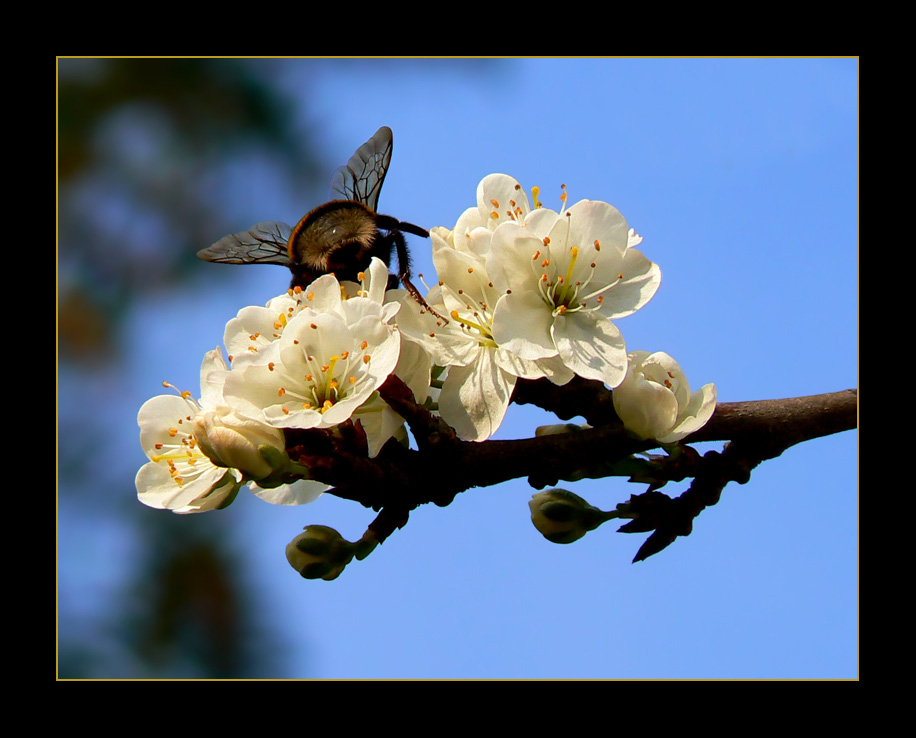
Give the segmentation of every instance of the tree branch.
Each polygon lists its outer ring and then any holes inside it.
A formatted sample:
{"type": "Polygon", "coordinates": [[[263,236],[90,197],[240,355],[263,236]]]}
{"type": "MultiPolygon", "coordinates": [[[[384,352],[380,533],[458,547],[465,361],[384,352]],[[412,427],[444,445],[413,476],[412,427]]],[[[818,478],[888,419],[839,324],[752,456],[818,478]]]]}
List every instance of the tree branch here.
{"type": "MultiPolygon", "coordinates": [[[[631,439],[613,413],[609,390],[591,380],[573,381],[570,388],[523,383],[519,399],[551,409],[562,403],[566,420],[581,412],[587,420],[602,420],[602,425],[580,431],[516,440],[492,440],[480,443],[459,440],[445,423],[412,400],[410,390],[394,375],[382,386],[381,396],[408,421],[420,450],[413,451],[391,441],[375,459],[368,459],[348,439],[332,439],[333,454],[325,444],[317,457],[298,446],[299,460],[312,468],[320,480],[338,486],[331,492],[376,509],[392,504],[409,509],[431,502],[446,506],[460,492],[525,477],[538,489],[563,479],[580,478],[580,471],[599,463],[608,465],[633,454],[660,446],[656,442],[631,439]]],[[[719,404],[707,426],[683,440],[687,443],[706,441],[741,441],[741,448],[754,449],[760,459],[773,458],[794,444],[857,427],[857,390],[844,391],[798,398],[719,404]]]]}
{"type": "Polygon", "coordinates": [[[380,543],[407,522],[410,511],[423,504],[449,505],[458,493],[526,477],[533,487],[542,488],[564,480],[622,475],[649,483],[649,490],[616,507],[630,521],[619,529],[623,532],[652,532],[633,560],[640,561],[664,549],[678,537],[690,534],[694,518],[706,507],[716,504],[727,482],[747,483],[752,469],[795,444],[858,427],[857,390],[850,390],[796,398],[718,404],[707,425],[678,444],[679,451],[652,459],[631,460],[632,455],[659,447],[660,443],[630,438],[614,412],[611,391],[597,381],[577,379],[562,387],[543,380],[518,382],[514,401],[539,405],[566,420],[582,415],[593,427],[571,426],[563,432],[516,440],[462,441],[442,419],[416,403],[410,389],[393,374],[380,388],[381,397],[406,420],[417,443],[417,451],[391,440],[374,459],[367,458],[365,436],[359,424],[345,423],[335,431],[300,431],[287,434],[290,456],[311,469],[314,478],[336,486],[329,492],[381,512],[369,528],[380,543]],[[689,478],[694,478],[689,490],[674,499],[658,491],[668,482],[689,478]],[[711,451],[702,456],[685,444],[705,441],[727,441],[723,452],[711,451]]]}

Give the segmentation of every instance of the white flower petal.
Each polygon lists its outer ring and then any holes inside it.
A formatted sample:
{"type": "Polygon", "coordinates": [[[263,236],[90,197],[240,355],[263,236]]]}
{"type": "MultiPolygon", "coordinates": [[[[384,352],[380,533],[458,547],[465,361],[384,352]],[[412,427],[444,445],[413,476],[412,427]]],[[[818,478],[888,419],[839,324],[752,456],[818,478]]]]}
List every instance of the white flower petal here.
{"type": "Polygon", "coordinates": [[[272,504],[281,505],[298,505],[307,504],[317,499],[331,486],[312,480],[299,480],[293,483],[268,489],[262,488],[254,483],[249,484],[250,489],[257,497],[272,504]]]}
{"type": "Polygon", "coordinates": [[[343,301],[340,284],[335,276],[331,274],[321,276],[301,291],[306,300],[302,307],[309,308],[317,313],[330,314],[343,318],[342,305],[343,301]]]}
{"type": "Polygon", "coordinates": [[[679,422],[670,433],[657,439],[663,443],[672,443],[682,439],[700,429],[709,421],[716,409],[717,397],[715,385],[711,383],[702,387],[691,395],[689,403],[681,412],[679,422]]]}
{"type": "Polygon", "coordinates": [[[613,388],[622,382],[627,370],[627,354],[624,340],[615,325],[607,320],[583,312],[557,316],[553,326],[553,337],[559,356],[567,367],[582,377],[601,381],[613,388]]]}
{"type": "Polygon", "coordinates": [[[605,292],[600,311],[606,318],[615,319],[625,317],[633,313],[650,301],[659,288],[661,280],[661,271],[657,264],[652,262],[636,249],[628,249],[625,255],[619,272],[621,279],[614,288],[605,292]]]}
{"type": "Polygon", "coordinates": [[[346,303],[362,302],[357,308],[342,307],[329,313],[319,313],[308,307],[290,320],[277,344],[275,362],[267,364],[247,364],[232,371],[226,380],[224,391],[227,402],[244,415],[261,418],[265,423],[282,428],[299,428],[330,427],[346,420],[378,387],[397,365],[401,337],[396,328],[383,322],[381,317],[393,309],[369,298],[349,298],[346,303]],[[347,313],[358,319],[348,324],[347,313]]]}
{"type": "Polygon", "coordinates": [[[552,333],[554,317],[539,294],[529,291],[521,291],[505,295],[499,299],[494,312],[492,331],[494,340],[502,348],[515,354],[524,359],[535,360],[556,356],[558,352],[552,333]]]}
{"type": "Polygon", "coordinates": [[[613,206],[603,201],[581,200],[567,209],[568,217],[570,245],[575,245],[581,248],[598,243],[603,258],[615,253],[622,258],[627,249],[628,237],[628,225],[621,213],[613,206]]]}
{"type": "Polygon", "coordinates": [[[482,441],[491,436],[499,427],[505,415],[516,379],[497,366],[490,351],[482,351],[476,364],[465,367],[450,367],[439,398],[440,416],[465,440],[482,441]]]}
{"type": "Polygon", "coordinates": [[[707,384],[696,392],[690,393],[689,384],[679,364],[665,352],[634,351],[629,354],[629,367],[624,382],[613,391],[613,402],[618,415],[628,431],[640,438],[647,439],[651,438],[663,443],[675,443],[704,426],[714,412],[716,405],[716,390],[714,384],[707,384]]]}
{"type": "Polygon", "coordinates": [[[182,468],[189,473],[183,477],[179,474],[170,473],[168,464],[150,461],[138,471],[135,482],[140,502],[151,507],[170,510],[174,512],[201,512],[219,507],[240,484],[242,476],[234,470],[216,467],[212,463],[200,464],[197,472],[186,466],[182,468]]]}
{"type": "Polygon", "coordinates": [[[663,433],[674,426],[678,415],[678,407],[674,395],[666,390],[664,386],[646,379],[639,373],[628,375],[626,381],[615,389],[612,396],[615,409],[628,431],[638,438],[645,439],[656,438],[658,434],[663,433]]]}
{"type": "Polygon", "coordinates": [[[224,334],[224,342],[235,367],[245,362],[257,360],[259,352],[271,344],[279,334],[280,326],[276,326],[279,317],[282,313],[268,307],[249,306],[239,311],[236,317],[232,319],[227,323],[224,334]]]}
{"type": "MultiPolygon", "coordinates": [[[[487,222],[480,214],[478,208],[468,208],[460,217],[453,230],[439,229],[430,232],[442,237],[445,246],[472,254],[478,258],[485,258],[489,249],[491,232],[487,226],[487,222]]],[[[434,252],[437,246],[434,241],[434,252]]]]}
{"type": "Polygon", "coordinates": [[[565,220],[565,216],[549,208],[537,208],[528,215],[525,219],[523,225],[525,231],[542,243],[545,237],[550,237],[557,225],[565,220]]]}
{"type": "Polygon", "coordinates": [[[389,275],[389,269],[381,260],[376,257],[372,257],[370,264],[365,277],[366,287],[365,295],[371,300],[380,304],[385,302],[385,294],[387,290],[389,275]]]}
{"type": "Polygon", "coordinates": [[[159,395],[145,401],[138,414],[138,424],[140,428],[140,439],[141,447],[148,456],[157,452],[156,444],[175,444],[176,434],[184,424],[188,424],[184,430],[185,434],[191,434],[190,419],[200,408],[196,402],[178,395],[159,395]]]}
{"type": "Polygon", "coordinates": [[[201,365],[201,394],[200,405],[213,407],[222,403],[222,389],[225,378],[228,373],[228,367],[219,348],[217,348],[206,353],[201,365]]]}
{"type": "Polygon", "coordinates": [[[494,357],[497,365],[506,372],[519,378],[532,379],[539,379],[548,376],[550,373],[548,369],[542,367],[540,362],[524,359],[509,351],[502,348],[497,348],[494,352],[494,357]]]}
{"type": "Polygon", "coordinates": [[[564,364],[558,354],[557,356],[539,360],[535,362],[544,377],[548,378],[553,383],[560,386],[564,385],[573,379],[575,374],[571,369],[564,364]]]}
{"type": "Polygon", "coordinates": [[[541,238],[534,235],[527,229],[514,222],[507,222],[494,231],[487,261],[487,270],[499,293],[513,293],[536,292],[541,272],[540,261],[547,255],[547,249],[541,238]]]}
{"type": "Polygon", "coordinates": [[[477,196],[478,210],[481,217],[486,223],[489,229],[495,229],[501,222],[523,219],[532,209],[526,193],[515,179],[505,174],[491,174],[484,178],[478,186],[477,196]]]}

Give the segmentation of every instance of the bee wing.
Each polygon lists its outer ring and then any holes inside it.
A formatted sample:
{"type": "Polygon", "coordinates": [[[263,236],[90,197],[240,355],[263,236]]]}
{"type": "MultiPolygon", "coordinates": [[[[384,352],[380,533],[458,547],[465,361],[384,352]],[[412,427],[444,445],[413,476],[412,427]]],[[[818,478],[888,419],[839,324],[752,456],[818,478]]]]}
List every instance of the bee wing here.
{"type": "Polygon", "coordinates": [[[262,263],[289,266],[288,244],[291,228],[286,223],[263,222],[257,224],[247,231],[225,236],[208,248],[200,250],[197,254],[198,258],[211,262],[236,264],[262,263]]]}
{"type": "Polygon", "coordinates": [[[331,198],[357,201],[364,204],[372,210],[377,211],[378,200],[391,158],[393,143],[392,130],[384,125],[368,141],[358,148],[346,165],[337,170],[331,180],[331,198]]]}

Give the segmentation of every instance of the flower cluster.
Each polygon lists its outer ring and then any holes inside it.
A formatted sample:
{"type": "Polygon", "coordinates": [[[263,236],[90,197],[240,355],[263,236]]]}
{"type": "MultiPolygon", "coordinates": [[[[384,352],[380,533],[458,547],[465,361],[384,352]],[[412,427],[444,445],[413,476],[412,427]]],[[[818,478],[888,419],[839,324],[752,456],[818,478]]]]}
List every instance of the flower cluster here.
{"type": "Polygon", "coordinates": [[[604,202],[584,200],[566,208],[564,195],[560,211],[544,208],[535,200],[534,207],[519,183],[504,174],[486,176],[477,189],[477,206],[464,211],[453,230],[432,229],[433,259],[440,282],[426,298],[436,313],[451,317],[446,325],[402,293],[398,325],[405,338],[423,346],[437,366],[449,367],[438,403],[441,415],[463,439],[479,441],[490,437],[503,421],[517,379],[547,379],[562,386],[576,375],[601,381],[613,388],[622,383],[627,371],[627,348],[615,321],[638,310],[653,297],[661,281],[660,269],[635,248],[641,241],[617,209],[604,202]]]}
{"type": "Polygon", "coordinates": [[[666,353],[629,352],[616,322],[645,306],[660,286],[661,269],[636,248],[642,242],[616,208],[604,202],[583,200],[567,207],[565,188],[558,211],[544,207],[511,177],[494,173],[479,183],[476,206],[466,209],[452,229],[433,228],[430,235],[438,280],[422,303],[403,290],[387,291],[388,267],[376,258],[356,283],[342,282],[332,273],[275,298],[262,307],[246,307],[227,323],[224,338],[232,368],[217,350],[206,354],[201,371],[201,397],[197,401],[188,392],[152,398],[140,410],[141,444],[149,459],[135,479],[142,503],[182,513],[224,508],[246,483],[261,498],[280,505],[310,502],[328,488],[287,455],[285,433],[292,429],[338,432],[343,423],[359,424],[365,435],[368,455],[374,458],[391,438],[405,439],[404,420],[385,403],[378,390],[390,375],[395,374],[464,441],[485,441],[502,425],[518,380],[546,379],[560,386],[577,376],[602,382],[612,389],[616,412],[632,435],[671,444],[704,425],[715,406],[715,389],[711,384],[692,394],[680,368],[666,353]]]}
{"type": "MultiPolygon", "coordinates": [[[[227,324],[224,342],[230,348],[231,370],[218,350],[207,353],[201,372],[202,399],[195,401],[188,392],[154,397],[140,411],[141,444],[150,460],[137,475],[136,483],[141,503],[178,512],[197,512],[226,506],[246,482],[259,497],[275,504],[302,504],[316,499],[328,486],[309,479],[309,470],[292,462],[286,452],[284,429],[332,428],[363,411],[372,417],[365,425],[371,454],[375,454],[401,424],[392,411],[377,400],[376,389],[396,369],[400,353],[400,334],[391,322],[400,306],[384,302],[387,267],[376,259],[360,285],[343,285],[332,275],[323,276],[304,290],[293,290],[270,301],[265,308],[245,308],[227,324]]],[[[412,385],[423,385],[422,372],[412,385]]]]}
{"type": "Polygon", "coordinates": [[[138,417],[142,448],[150,460],[137,473],[136,484],[140,501],[149,506],[179,513],[201,512],[224,507],[232,501],[242,485],[248,483],[254,493],[263,499],[276,504],[303,504],[317,498],[328,486],[303,478],[286,483],[278,482],[276,472],[292,466],[286,453],[283,431],[256,420],[239,415],[223,399],[222,390],[229,371],[219,349],[207,352],[201,367],[201,399],[196,401],[189,391],[153,397],[141,407],[138,417]]]}

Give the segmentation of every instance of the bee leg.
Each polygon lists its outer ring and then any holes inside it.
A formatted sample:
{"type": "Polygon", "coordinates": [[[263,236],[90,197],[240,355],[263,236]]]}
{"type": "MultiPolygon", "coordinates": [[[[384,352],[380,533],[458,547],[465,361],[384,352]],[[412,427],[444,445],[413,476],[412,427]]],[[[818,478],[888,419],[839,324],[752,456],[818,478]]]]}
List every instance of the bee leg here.
{"type": "Polygon", "coordinates": [[[429,231],[419,226],[402,221],[397,224],[397,230],[424,238],[429,238],[429,231]]]}
{"type": "Polygon", "coordinates": [[[419,292],[415,286],[410,282],[409,275],[401,275],[400,280],[404,287],[417,303],[418,303],[426,310],[435,316],[445,324],[447,324],[449,320],[443,316],[429,305],[419,292]]]}
{"type": "Polygon", "coordinates": [[[399,279],[405,288],[415,301],[445,324],[450,321],[430,306],[410,280],[410,264],[409,253],[404,235],[399,231],[393,231],[392,234],[395,244],[398,261],[399,279]]]}

